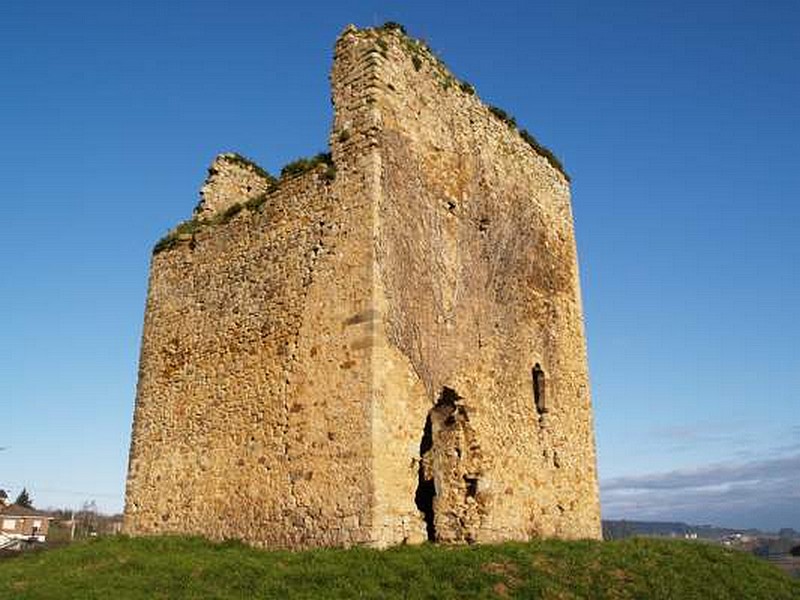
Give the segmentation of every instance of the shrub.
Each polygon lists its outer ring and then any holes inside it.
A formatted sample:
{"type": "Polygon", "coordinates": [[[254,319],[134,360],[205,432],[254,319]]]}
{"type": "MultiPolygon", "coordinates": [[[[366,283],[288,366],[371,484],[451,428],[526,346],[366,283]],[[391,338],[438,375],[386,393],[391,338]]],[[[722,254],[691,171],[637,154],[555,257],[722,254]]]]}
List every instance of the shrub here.
{"type": "Polygon", "coordinates": [[[488,108],[496,117],[510,127],[515,128],[517,126],[515,118],[502,109],[493,105],[489,105],[488,108]]]}
{"type": "MultiPolygon", "coordinates": [[[[165,250],[171,249],[186,237],[193,236],[204,228],[227,223],[237,215],[245,208],[252,211],[258,209],[265,201],[268,194],[262,194],[244,203],[236,203],[208,218],[195,217],[178,225],[156,243],[153,249],[153,254],[157,254],[165,250]]],[[[273,185],[269,191],[273,191],[277,187],[273,185]]]]}
{"type": "Polygon", "coordinates": [[[327,165],[326,174],[330,171],[335,175],[335,170],[332,159],[331,153],[326,152],[324,153],[319,153],[313,157],[309,158],[301,158],[291,162],[284,166],[281,170],[281,178],[297,176],[309,171],[322,164],[327,165]]]}
{"type": "MultiPolygon", "coordinates": [[[[536,138],[525,129],[517,130],[524,141],[539,154],[545,158],[553,167],[563,174],[567,181],[571,181],[570,177],[564,168],[558,157],[548,148],[540,144],[536,138]]],[[[515,118],[499,107],[489,105],[488,108],[493,115],[510,127],[517,129],[517,124],[515,118]]]]}
{"type": "Polygon", "coordinates": [[[311,163],[309,159],[305,158],[299,158],[283,166],[280,173],[281,178],[289,177],[302,174],[311,168],[311,163]]]}
{"type": "Polygon", "coordinates": [[[386,21],[379,29],[387,31],[397,31],[404,35],[407,35],[407,32],[405,28],[402,24],[392,21],[386,21]]]}
{"type": "Polygon", "coordinates": [[[332,163],[327,166],[325,170],[322,174],[322,178],[326,181],[331,182],[335,180],[336,174],[336,170],[335,165],[332,163]]]}
{"type": "Polygon", "coordinates": [[[178,225],[171,231],[157,242],[153,249],[153,254],[157,254],[162,251],[167,250],[175,246],[183,236],[192,235],[201,229],[205,223],[203,219],[193,218],[178,225]]]}
{"type": "Polygon", "coordinates": [[[223,211],[219,217],[218,222],[222,223],[226,223],[239,213],[244,208],[243,204],[239,203],[235,203],[223,211]]]}
{"type": "MultiPolygon", "coordinates": [[[[222,159],[232,163],[254,171],[262,177],[270,181],[274,181],[274,177],[260,166],[248,158],[238,153],[227,153],[220,156],[222,159]]],[[[209,171],[211,175],[211,170],[209,170],[209,171]]]]}
{"type": "MultiPolygon", "coordinates": [[[[251,211],[259,210],[269,195],[279,187],[279,181],[267,173],[270,184],[267,192],[259,195],[243,203],[236,203],[208,218],[195,217],[180,224],[157,242],[152,250],[154,255],[174,247],[187,236],[192,236],[204,228],[227,223],[244,209],[251,211]]],[[[322,179],[329,182],[335,180],[336,172],[331,153],[325,151],[310,158],[302,158],[289,163],[281,169],[281,178],[296,176],[307,172],[321,165],[326,167],[321,174],[322,179]]],[[[226,160],[237,162],[244,160],[248,164],[253,164],[239,155],[225,155],[226,160]]],[[[347,132],[343,131],[340,135],[340,140],[342,135],[347,132]]]]}
{"type": "MultiPolygon", "coordinates": [[[[250,199],[244,203],[244,208],[251,211],[259,210],[260,208],[265,202],[267,198],[267,194],[265,193],[250,199]]],[[[269,192],[272,191],[276,188],[270,188],[269,192]]]]}
{"type": "Polygon", "coordinates": [[[568,175],[558,157],[548,148],[540,144],[533,135],[529,133],[526,129],[522,129],[520,134],[524,141],[538,153],[547,159],[552,166],[563,174],[567,181],[571,181],[570,175],[568,175]]]}

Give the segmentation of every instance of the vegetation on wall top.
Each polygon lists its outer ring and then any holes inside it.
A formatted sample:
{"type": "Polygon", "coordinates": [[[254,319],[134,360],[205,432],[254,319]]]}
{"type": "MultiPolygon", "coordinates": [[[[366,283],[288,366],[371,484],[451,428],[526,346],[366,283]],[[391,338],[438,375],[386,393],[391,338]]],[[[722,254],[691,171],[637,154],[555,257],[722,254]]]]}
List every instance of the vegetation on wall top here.
{"type": "Polygon", "coordinates": [[[393,21],[386,21],[383,25],[376,29],[387,31],[397,31],[403,35],[407,35],[407,31],[405,27],[401,24],[393,21]]]}
{"type": "Polygon", "coordinates": [[[550,165],[563,174],[567,181],[572,181],[568,173],[567,173],[558,157],[548,148],[539,143],[537,139],[526,129],[519,129],[516,119],[511,115],[502,109],[492,105],[488,105],[489,111],[498,119],[512,129],[516,130],[524,141],[533,149],[550,163],[550,165]]]}
{"type": "Polygon", "coordinates": [[[534,150],[545,158],[549,162],[552,167],[561,172],[568,182],[571,182],[571,176],[567,173],[560,160],[549,148],[540,144],[536,138],[525,129],[521,129],[519,132],[523,140],[531,146],[534,150]]]}
{"type": "Polygon", "coordinates": [[[270,184],[266,192],[243,202],[233,204],[226,209],[218,212],[209,217],[203,217],[197,214],[192,218],[179,224],[156,243],[153,249],[154,255],[174,247],[181,242],[191,240],[196,233],[204,229],[224,224],[228,222],[243,210],[258,211],[270,195],[280,188],[280,183],[287,179],[296,177],[316,169],[322,164],[326,168],[320,172],[321,178],[328,183],[335,179],[336,172],[331,153],[318,153],[311,158],[301,158],[289,163],[282,168],[280,174],[280,179],[277,179],[255,163],[238,154],[231,153],[220,155],[224,160],[246,165],[257,170],[270,184]]]}
{"type": "MultiPolygon", "coordinates": [[[[242,203],[236,203],[225,210],[204,219],[197,214],[191,219],[180,224],[155,244],[153,254],[172,248],[180,242],[193,237],[195,233],[204,228],[226,223],[243,209],[258,210],[270,194],[279,188],[281,181],[299,176],[324,166],[321,176],[326,181],[335,180],[336,169],[330,152],[322,152],[310,157],[299,158],[281,167],[279,180],[249,158],[234,152],[221,154],[219,159],[255,172],[270,183],[267,192],[242,203]]],[[[444,90],[455,87],[466,95],[475,95],[475,88],[468,82],[457,79],[424,41],[410,37],[404,26],[396,22],[388,21],[373,30],[380,34],[389,33],[398,35],[404,48],[410,55],[415,70],[420,71],[426,63],[431,65],[444,90]]],[[[517,132],[532,149],[542,156],[570,182],[570,177],[556,155],[525,129],[519,129],[515,118],[499,107],[488,105],[488,110],[498,119],[517,132]]],[[[382,55],[386,56],[388,45],[379,37],[376,42],[382,55]]],[[[340,132],[340,141],[345,141],[351,136],[348,130],[340,132]]]]}
{"type": "Polygon", "coordinates": [[[285,165],[281,170],[281,178],[292,177],[305,173],[315,168],[320,165],[325,165],[326,167],[323,177],[329,180],[335,179],[335,167],[330,152],[323,152],[309,158],[306,157],[297,159],[285,165]]]}
{"type": "Polygon", "coordinates": [[[525,142],[539,154],[545,158],[556,169],[563,174],[567,181],[571,181],[571,178],[565,170],[559,158],[548,148],[539,143],[537,139],[526,129],[519,129],[516,119],[511,115],[502,109],[492,105],[488,105],[489,111],[497,118],[511,128],[517,131],[525,142]]]}
{"type": "Polygon", "coordinates": [[[233,152],[220,155],[220,159],[247,169],[252,170],[265,179],[271,182],[275,182],[275,177],[256,163],[248,158],[240,154],[233,152]]]}
{"type": "MultiPolygon", "coordinates": [[[[390,21],[375,29],[378,33],[397,32],[400,36],[403,46],[410,55],[415,70],[420,71],[426,62],[432,65],[435,76],[439,78],[440,83],[443,89],[449,89],[453,86],[457,86],[464,94],[475,95],[475,89],[471,84],[455,77],[447,68],[443,62],[424,41],[413,38],[408,35],[406,30],[401,24],[390,21]]],[[[514,117],[499,107],[486,105],[490,112],[501,121],[518,132],[524,141],[536,152],[547,160],[551,166],[557,170],[569,181],[572,181],[560,160],[553,151],[538,142],[534,136],[525,129],[520,129],[514,117]]],[[[379,38],[378,42],[381,52],[385,57],[386,49],[385,42],[382,46],[379,38]]]]}

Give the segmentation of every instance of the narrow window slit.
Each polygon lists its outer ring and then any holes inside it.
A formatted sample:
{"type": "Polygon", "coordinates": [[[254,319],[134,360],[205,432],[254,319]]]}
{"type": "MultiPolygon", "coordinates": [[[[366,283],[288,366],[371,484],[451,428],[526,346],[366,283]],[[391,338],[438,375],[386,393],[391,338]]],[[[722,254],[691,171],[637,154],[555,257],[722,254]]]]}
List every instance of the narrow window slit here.
{"type": "Polygon", "coordinates": [[[478,478],[474,477],[464,476],[464,480],[466,485],[466,496],[472,498],[476,498],[478,489],[478,478]]]}
{"type": "Polygon", "coordinates": [[[546,401],[546,395],[545,374],[539,363],[536,363],[532,370],[532,380],[534,400],[535,405],[538,415],[541,417],[548,412],[548,407],[546,401]]]}

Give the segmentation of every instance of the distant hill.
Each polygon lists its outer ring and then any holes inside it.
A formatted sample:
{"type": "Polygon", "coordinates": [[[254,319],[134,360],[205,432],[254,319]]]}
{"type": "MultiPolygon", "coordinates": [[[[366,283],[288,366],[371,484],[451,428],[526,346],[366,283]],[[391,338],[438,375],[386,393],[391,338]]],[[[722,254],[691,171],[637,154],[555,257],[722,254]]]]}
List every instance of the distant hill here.
{"type": "Polygon", "coordinates": [[[238,599],[247,598],[406,598],[479,598],[706,599],[799,599],[800,581],[792,580],[775,567],[748,554],[711,544],[640,538],[612,542],[582,541],[578,542],[548,541],[468,546],[402,546],[383,551],[362,548],[317,550],[297,553],[261,551],[236,543],[215,544],[198,538],[164,537],[132,539],[119,535],[0,561],[0,598],[24,600],[111,598],[115,600],[166,598],[177,600],[192,598],[238,599]]]}
{"type": "MultiPolygon", "coordinates": [[[[762,537],[775,536],[779,534],[753,529],[738,529],[719,527],[711,525],[693,525],[682,522],[667,522],[624,520],[602,520],[603,538],[608,540],[617,539],[623,539],[634,536],[648,536],[683,537],[687,534],[696,533],[699,539],[710,539],[715,540],[736,534],[741,534],[753,537],[762,537]]],[[[800,533],[790,529],[782,529],[780,535],[788,537],[800,537],[800,533]]]]}

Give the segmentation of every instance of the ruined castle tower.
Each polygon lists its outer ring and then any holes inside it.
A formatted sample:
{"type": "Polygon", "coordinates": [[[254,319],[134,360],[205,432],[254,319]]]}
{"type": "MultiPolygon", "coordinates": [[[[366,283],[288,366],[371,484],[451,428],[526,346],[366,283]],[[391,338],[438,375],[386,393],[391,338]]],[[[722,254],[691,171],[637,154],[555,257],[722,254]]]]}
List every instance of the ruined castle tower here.
{"type": "Polygon", "coordinates": [[[468,84],[459,81],[423,46],[395,26],[364,30],[347,27],[337,42],[332,77],[335,116],[330,139],[331,156],[291,166],[278,181],[239,155],[223,154],[213,163],[194,217],[156,245],[150,273],[126,496],[125,527],[132,534],[195,533],[218,539],[232,537],[271,547],[367,544],[378,546],[425,541],[486,542],[537,537],[598,538],[600,529],[593,429],[569,181],[556,159],[498,110],[486,108],[468,84]]]}

